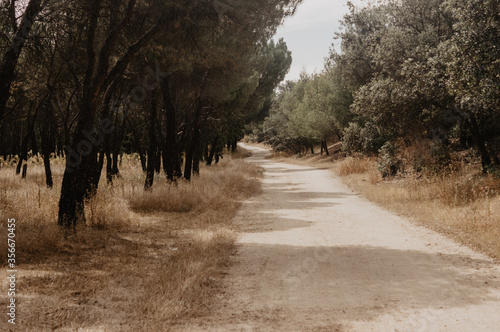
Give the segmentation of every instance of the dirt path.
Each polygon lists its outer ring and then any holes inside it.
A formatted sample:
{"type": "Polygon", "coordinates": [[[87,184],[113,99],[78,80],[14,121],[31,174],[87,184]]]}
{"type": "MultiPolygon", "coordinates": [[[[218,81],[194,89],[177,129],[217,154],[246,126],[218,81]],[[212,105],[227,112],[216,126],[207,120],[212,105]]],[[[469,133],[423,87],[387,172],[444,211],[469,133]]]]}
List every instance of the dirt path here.
{"type": "Polygon", "coordinates": [[[361,198],[346,187],[327,170],[274,162],[265,158],[266,150],[245,146],[255,154],[249,160],[259,163],[265,170],[263,194],[246,202],[235,220],[242,229],[236,261],[225,280],[227,289],[214,316],[201,320],[181,330],[243,331],[500,331],[500,267],[489,259],[430,230],[413,225],[361,198]]]}

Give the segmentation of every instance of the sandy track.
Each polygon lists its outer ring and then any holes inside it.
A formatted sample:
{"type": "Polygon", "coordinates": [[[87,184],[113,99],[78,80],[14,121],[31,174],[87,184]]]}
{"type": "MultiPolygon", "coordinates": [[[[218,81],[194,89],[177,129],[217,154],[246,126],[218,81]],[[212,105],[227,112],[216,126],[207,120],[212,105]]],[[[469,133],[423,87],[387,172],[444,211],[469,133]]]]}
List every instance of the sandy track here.
{"type": "Polygon", "coordinates": [[[249,159],[264,167],[263,194],[246,202],[235,220],[241,227],[242,233],[238,243],[238,255],[225,280],[226,291],[214,316],[202,319],[189,326],[183,326],[180,330],[241,331],[500,331],[500,267],[491,260],[432,231],[412,224],[361,198],[346,187],[327,170],[274,162],[266,159],[267,150],[246,146],[255,154],[249,159]]]}

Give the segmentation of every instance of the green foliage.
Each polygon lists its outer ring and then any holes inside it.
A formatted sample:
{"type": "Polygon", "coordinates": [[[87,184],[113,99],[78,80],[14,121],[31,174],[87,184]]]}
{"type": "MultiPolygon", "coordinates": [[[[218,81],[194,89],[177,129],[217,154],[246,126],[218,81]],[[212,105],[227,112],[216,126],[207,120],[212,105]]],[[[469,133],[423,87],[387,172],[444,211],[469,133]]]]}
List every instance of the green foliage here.
{"type": "Polygon", "coordinates": [[[381,135],[377,127],[370,122],[366,123],[363,127],[359,124],[352,121],[347,128],[346,127],[343,133],[342,146],[343,151],[348,155],[352,155],[356,153],[376,154],[385,142],[385,139],[381,135]]]}
{"type": "MultiPolygon", "coordinates": [[[[351,96],[343,85],[337,72],[334,67],[328,67],[320,74],[309,75],[303,74],[297,82],[288,82],[280,86],[277,92],[270,111],[270,115],[265,120],[262,128],[264,140],[276,149],[298,152],[322,141],[332,140],[341,136],[343,128],[351,121],[352,117],[349,106],[352,101],[351,96]]],[[[254,134],[260,135],[258,131],[254,134]]]]}
{"type": "MultiPolygon", "coordinates": [[[[343,18],[343,30],[336,37],[341,41],[342,53],[332,51],[328,64],[335,69],[353,97],[351,108],[358,126],[350,125],[345,131],[344,143],[346,151],[365,151],[374,149],[363,145],[362,132],[365,122],[372,123],[383,137],[391,137],[411,145],[416,140],[436,140],[443,149],[457,148],[465,149],[473,146],[481,156],[483,166],[500,163],[498,159],[500,130],[500,61],[500,33],[499,0],[460,0],[387,0],[376,6],[357,8],[351,4],[351,12],[343,18]],[[461,142],[452,146],[450,142],[457,140],[461,142]]],[[[446,156],[436,156],[432,159],[439,160],[438,164],[446,163],[446,156]]]]}
{"type": "Polygon", "coordinates": [[[392,142],[388,141],[380,148],[379,153],[379,157],[377,161],[377,167],[379,171],[383,177],[394,176],[398,172],[400,165],[400,161],[396,156],[396,146],[392,142]]]}

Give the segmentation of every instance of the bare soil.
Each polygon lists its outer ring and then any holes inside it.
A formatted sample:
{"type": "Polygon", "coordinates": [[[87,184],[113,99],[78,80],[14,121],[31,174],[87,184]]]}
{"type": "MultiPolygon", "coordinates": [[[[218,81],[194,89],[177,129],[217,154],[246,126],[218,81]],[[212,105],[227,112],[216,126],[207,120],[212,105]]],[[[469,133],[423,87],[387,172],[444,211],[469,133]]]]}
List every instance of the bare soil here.
{"type": "Polygon", "coordinates": [[[266,158],[270,152],[261,148],[244,146],[254,154],[249,160],[260,165],[264,170],[262,194],[246,201],[234,221],[240,227],[241,233],[238,242],[238,252],[225,280],[225,290],[210,317],[202,317],[175,329],[184,331],[462,331],[500,331],[500,266],[491,259],[426,228],[415,225],[371,203],[350,190],[328,170],[275,162],[266,158]]]}

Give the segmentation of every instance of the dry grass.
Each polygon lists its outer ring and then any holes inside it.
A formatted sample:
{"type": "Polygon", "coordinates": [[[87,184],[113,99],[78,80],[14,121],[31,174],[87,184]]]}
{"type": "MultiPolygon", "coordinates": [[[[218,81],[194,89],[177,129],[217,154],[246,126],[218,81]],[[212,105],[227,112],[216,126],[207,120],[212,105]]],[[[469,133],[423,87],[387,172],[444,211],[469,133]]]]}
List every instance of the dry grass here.
{"type": "Polygon", "coordinates": [[[495,258],[500,259],[500,195],[500,182],[490,177],[485,177],[479,174],[479,170],[472,174],[470,170],[447,172],[440,175],[418,176],[410,174],[402,177],[382,181],[376,169],[375,161],[367,158],[358,158],[358,160],[346,160],[335,164],[334,169],[336,173],[342,176],[345,182],[370,200],[410,218],[420,224],[438,231],[452,237],[462,243],[475,248],[495,258]],[[359,168],[351,168],[352,163],[366,166],[365,172],[359,172],[359,168]]]}
{"type": "MultiPolygon", "coordinates": [[[[35,331],[54,330],[71,331],[75,330],[110,331],[159,331],[171,329],[178,320],[209,313],[234,249],[235,232],[231,223],[242,199],[259,191],[258,170],[252,165],[226,157],[218,166],[202,167],[201,176],[193,179],[192,184],[181,182],[177,185],[169,185],[163,177],[157,175],[153,191],[146,193],[143,189],[144,176],[135,157],[126,157],[121,168],[122,177],[116,180],[114,186],[107,186],[103,178],[97,197],[87,204],[87,226],[81,226],[75,235],[65,239],[56,225],[57,205],[63,168],[61,163],[54,165],[55,187],[52,191],[44,187],[43,167],[37,163],[30,166],[28,178],[24,181],[15,176],[12,166],[0,168],[1,263],[6,264],[6,218],[16,218],[16,234],[18,279],[17,283],[18,293],[17,330],[35,331]]],[[[2,289],[6,289],[6,270],[0,273],[2,289]]],[[[6,293],[0,295],[0,306],[6,306],[8,299],[6,293]]],[[[6,321],[2,320],[0,330],[4,329],[6,321]]]]}
{"type": "Polygon", "coordinates": [[[374,160],[370,158],[360,158],[348,157],[339,164],[338,170],[338,174],[344,176],[352,174],[362,174],[377,171],[373,169],[374,160]]]}

